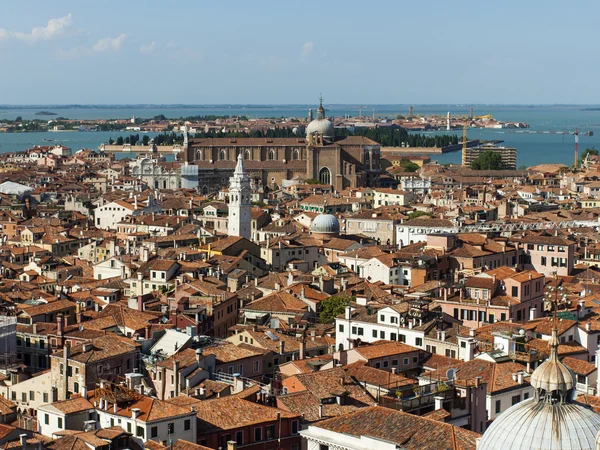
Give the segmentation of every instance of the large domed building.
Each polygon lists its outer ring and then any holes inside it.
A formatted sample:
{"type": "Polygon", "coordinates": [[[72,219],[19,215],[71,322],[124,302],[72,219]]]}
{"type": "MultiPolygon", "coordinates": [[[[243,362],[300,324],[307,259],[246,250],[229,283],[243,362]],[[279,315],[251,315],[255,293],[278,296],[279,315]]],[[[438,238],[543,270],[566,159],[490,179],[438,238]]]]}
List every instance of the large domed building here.
{"type": "Polygon", "coordinates": [[[559,342],[555,328],[550,342],[551,352],[550,358],[534,371],[530,381],[535,390],[534,397],[516,404],[497,417],[481,438],[478,450],[558,450],[567,449],[571,450],[596,449],[596,437],[600,430],[600,415],[574,400],[576,381],[574,374],[568,367],[558,360],[557,350],[559,342]]]}
{"type": "Polygon", "coordinates": [[[321,97],[315,120],[310,113],[305,138],[299,136],[289,137],[210,137],[190,139],[188,145],[183,151],[186,162],[195,169],[200,192],[204,195],[221,188],[233,174],[240,154],[244,160],[245,168],[252,185],[257,188],[272,190],[280,189],[287,181],[295,178],[316,180],[320,183],[330,185],[338,191],[350,188],[379,186],[381,169],[380,156],[380,144],[363,136],[335,136],[334,124],[326,116],[326,110],[321,97]]]}
{"type": "Polygon", "coordinates": [[[335,215],[329,214],[318,214],[312,222],[310,226],[310,231],[315,234],[324,235],[335,235],[339,234],[340,230],[340,225],[338,220],[335,215]]]}
{"type": "Polygon", "coordinates": [[[317,118],[311,121],[308,125],[306,129],[306,137],[316,135],[322,136],[326,139],[333,140],[335,135],[335,131],[333,123],[325,117],[325,110],[322,101],[322,96],[320,99],[320,105],[317,111],[317,118]]]}

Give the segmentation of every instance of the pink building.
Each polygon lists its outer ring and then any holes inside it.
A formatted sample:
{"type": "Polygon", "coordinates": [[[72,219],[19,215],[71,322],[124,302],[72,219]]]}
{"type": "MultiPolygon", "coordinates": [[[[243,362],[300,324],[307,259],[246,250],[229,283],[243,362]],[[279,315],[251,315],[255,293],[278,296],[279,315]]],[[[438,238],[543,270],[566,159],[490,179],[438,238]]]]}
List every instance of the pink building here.
{"type": "Polygon", "coordinates": [[[532,235],[518,239],[522,243],[525,259],[525,268],[534,270],[547,276],[554,275],[555,271],[558,276],[567,276],[572,272],[574,265],[575,242],[569,240],[561,237],[553,236],[540,236],[532,235]]]}

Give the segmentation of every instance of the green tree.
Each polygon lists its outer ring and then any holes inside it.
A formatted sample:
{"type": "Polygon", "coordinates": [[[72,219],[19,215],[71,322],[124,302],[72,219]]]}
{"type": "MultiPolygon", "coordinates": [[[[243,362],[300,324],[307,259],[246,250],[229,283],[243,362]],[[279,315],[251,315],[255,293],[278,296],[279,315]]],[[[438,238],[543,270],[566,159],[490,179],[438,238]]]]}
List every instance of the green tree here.
{"type": "Polygon", "coordinates": [[[142,145],[147,146],[148,146],[149,142],[150,139],[148,135],[144,135],[142,139],[142,145]]]}
{"type": "Polygon", "coordinates": [[[420,217],[424,216],[431,217],[431,214],[423,211],[414,211],[408,214],[408,220],[411,220],[420,217]]]}
{"type": "Polygon", "coordinates": [[[582,153],[581,158],[582,163],[586,158],[588,155],[597,156],[600,154],[598,150],[594,147],[590,148],[586,148],[584,152],[582,153]]]}
{"type": "Polygon", "coordinates": [[[312,178],[307,178],[309,179],[305,179],[304,182],[306,184],[320,184],[320,181],[316,179],[312,178]]]}
{"type": "Polygon", "coordinates": [[[119,136],[116,141],[116,145],[122,145],[124,144],[124,140],[122,136],[119,136]]]}
{"type": "Polygon", "coordinates": [[[114,143],[114,141],[112,137],[110,138],[109,139],[108,144],[111,145],[115,144],[114,143]]]}
{"type": "Polygon", "coordinates": [[[407,159],[403,159],[400,164],[404,171],[409,172],[416,172],[420,167],[419,165],[407,159]]]}
{"type": "Polygon", "coordinates": [[[15,122],[22,122],[22,118],[21,116],[17,116],[15,120],[15,122]]]}
{"type": "Polygon", "coordinates": [[[471,167],[474,170],[499,170],[503,168],[502,162],[502,158],[500,154],[495,152],[491,150],[489,150],[482,153],[472,162],[471,167]]]}
{"type": "Polygon", "coordinates": [[[346,307],[350,301],[354,301],[356,299],[353,297],[348,297],[335,295],[328,298],[321,302],[321,310],[319,316],[321,323],[332,323],[336,316],[344,313],[346,307]]]}

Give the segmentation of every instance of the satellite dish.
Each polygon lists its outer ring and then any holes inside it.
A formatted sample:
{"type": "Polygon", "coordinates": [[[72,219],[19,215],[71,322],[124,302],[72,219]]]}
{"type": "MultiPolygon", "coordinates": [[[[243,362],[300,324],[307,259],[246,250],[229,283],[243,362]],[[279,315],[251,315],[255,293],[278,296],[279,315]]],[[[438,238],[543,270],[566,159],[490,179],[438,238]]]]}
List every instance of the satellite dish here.
{"type": "Polygon", "coordinates": [[[447,370],[446,375],[448,381],[452,381],[455,379],[457,370],[452,368],[451,368],[447,370]]]}
{"type": "Polygon", "coordinates": [[[524,336],[525,334],[525,330],[521,328],[518,332],[520,336],[524,336]]]}

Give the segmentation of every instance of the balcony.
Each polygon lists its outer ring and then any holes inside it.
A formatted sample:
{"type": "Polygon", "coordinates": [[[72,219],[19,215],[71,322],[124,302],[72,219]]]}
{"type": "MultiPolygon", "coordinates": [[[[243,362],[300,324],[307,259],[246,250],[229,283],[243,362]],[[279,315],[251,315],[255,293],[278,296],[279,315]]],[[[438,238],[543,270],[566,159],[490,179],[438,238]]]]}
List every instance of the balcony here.
{"type": "Polygon", "coordinates": [[[428,385],[418,386],[413,389],[405,390],[399,393],[400,397],[382,396],[379,403],[383,406],[401,411],[408,412],[432,406],[435,402],[435,397],[444,397],[444,402],[452,400],[456,400],[456,389],[441,382],[435,382],[428,385]]]}

